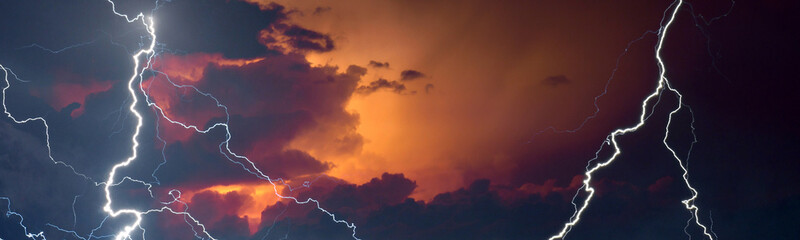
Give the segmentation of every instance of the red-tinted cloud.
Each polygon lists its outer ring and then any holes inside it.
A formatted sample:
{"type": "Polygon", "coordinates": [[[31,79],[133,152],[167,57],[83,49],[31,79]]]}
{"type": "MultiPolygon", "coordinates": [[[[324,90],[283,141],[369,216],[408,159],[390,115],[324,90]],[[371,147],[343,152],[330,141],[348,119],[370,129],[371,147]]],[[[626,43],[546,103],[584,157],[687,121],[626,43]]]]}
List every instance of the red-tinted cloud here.
{"type": "Polygon", "coordinates": [[[97,93],[108,91],[112,86],[112,82],[108,81],[99,81],[95,79],[77,75],[71,72],[62,70],[57,70],[54,74],[53,84],[45,88],[35,88],[30,91],[32,95],[45,99],[48,104],[55,109],[60,111],[71,104],[76,103],[80,106],[70,111],[70,116],[76,118],[82,115],[85,109],[85,105],[86,99],[97,93]]]}

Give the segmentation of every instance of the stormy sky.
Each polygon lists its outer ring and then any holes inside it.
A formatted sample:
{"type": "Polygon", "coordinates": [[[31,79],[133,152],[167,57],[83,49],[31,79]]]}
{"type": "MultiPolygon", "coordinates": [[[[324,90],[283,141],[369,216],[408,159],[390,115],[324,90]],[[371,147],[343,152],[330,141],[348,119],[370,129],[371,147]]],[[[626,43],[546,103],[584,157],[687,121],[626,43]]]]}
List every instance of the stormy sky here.
{"type": "Polygon", "coordinates": [[[112,1],[96,0],[52,1],[1,1],[0,6],[0,58],[5,113],[0,119],[0,213],[0,239],[102,239],[120,237],[126,226],[134,226],[126,238],[139,239],[545,239],[559,232],[587,196],[584,171],[614,156],[609,133],[636,125],[642,113],[647,121],[637,131],[614,138],[622,152],[611,164],[592,174],[593,198],[567,239],[797,239],[798,235],[800,148],[796,73],[798,4],[775,1],[742,2],[724,1],[394,1],[226,0],[112,1]],[[656,52],[662,38],[660,52],[669,86],[680,92],[663,91],[642,109],[642,101],[657,89],[660,75],[656,52]],[[696,190],[697,219],[681,202],[694,196],[686,181],[696,190]],[[132,136],[136,139],[135,157],[109,180],[111,170],[134,154],[132,136]],[[130,209],[141,213],[139,225],[135,214],[110,214],[103,206],[113,210],[130,209]],[[675,11],[667,36],[662,30],[675,11]]]}

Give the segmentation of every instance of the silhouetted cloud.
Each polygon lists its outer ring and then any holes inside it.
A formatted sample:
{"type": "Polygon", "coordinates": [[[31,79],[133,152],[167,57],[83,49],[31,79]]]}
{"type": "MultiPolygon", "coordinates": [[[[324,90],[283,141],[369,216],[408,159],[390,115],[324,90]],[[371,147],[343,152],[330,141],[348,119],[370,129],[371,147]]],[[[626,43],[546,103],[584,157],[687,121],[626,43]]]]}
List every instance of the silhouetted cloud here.
{"type": "Polygon", "coordinates": [[[388,89],[396,93],[403,93],[406,89],[405,85],[397,81],[389,81],[385,79],[381,78],[368,84],[370,85],[357,87],[356,91],[357,93],[367,95],[375,92],[382,89],[388,89]]]}
{"type": "Polygon", "coordinates": [[[366,68],[355,65],[351,65],[347,68],[346,72],[347,74],[357,76],[362,76],[366,74],[367,73],[367,69],[366,68]]]}
{"type": "Polygon", "coordinates": [[[389,67],[389,63],[387,62],[380,62],[372,60],[370,60],[368,66],[375,68],[387,68],[389,67]]]}
{"type": "Polygon", "coordinates": [[[270,49],[279,51],[285,53],[299,52],[300,53],[312,51],[315,52],[327,52],[334,49],[334,42],[330,36],[295,25],[281,24],[272,25],[272,28],[266,29],[261,33],[261,42],[270,49]]]}
{"type": "MultiPolygon", "coordinates": [[[[268,52],[267,48],[259,42],[258,33],[264,29],[272,29],[276,25],[282,25],[281,29],[290,28],[285,23],[288,18],[286,8],[278,4],[270,4],[261,9],[251,4],[241,1],[196,0],[198,1],[173,1],[159,8],[157,22],[159,43],[164,43],[169,49],[179,49],[189,52],[221,53],[225,56],[231,58],[247,58],[262,55],[268,52]]],[[[292,38],[288,36],[290,43],[292,38]]]]}
{"type": "Polygon", "coordinates": [[[400,73],[401,78],[401,81],[408,81],[424,77],[426,76],[422,73],[418,71],[414,70],[405,70],[400,73]]]}

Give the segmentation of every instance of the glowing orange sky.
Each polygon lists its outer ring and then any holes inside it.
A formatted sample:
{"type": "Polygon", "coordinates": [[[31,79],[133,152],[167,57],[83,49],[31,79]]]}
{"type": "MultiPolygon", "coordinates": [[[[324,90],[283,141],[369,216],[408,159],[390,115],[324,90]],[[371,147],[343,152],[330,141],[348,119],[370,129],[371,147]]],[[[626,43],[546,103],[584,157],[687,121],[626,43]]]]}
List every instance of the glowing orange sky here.
{"type": "MultiPolygon", "coordinates": [[[[499,183],[508,182],[506,173],[518,167],[510,153],[510,148],[524,143],[525,135],[552,125],[561,128],[574,127],[593,110],[592,98],[601,91],[617,56],[628,42],[652,26],[636,22],[631,19],[642,19],[641,9],[661,7],[631,1],[626,9],[619,9],[620,4],[583,3],[553,4],[547,3],[499,6],[476,1],[454,3],[444,1],[277,1],[289,8],[299,9],[306,14],[292,16],[293,21],[314,30],[331,34],[337,43],[333,52],[308,54],[307,59],[314,64],[346,66],[353,63],[364,66],[371,60],[391,63],[388,69],[370,69],[361,84],[380,78],[397,81],[401,70],[412,69],[420,71],[429,77],[405,83],[409,89],[419,93],[412,96],[381,92],[365,96],[355,94],[346,108],[360,115],[357,131],[366,139],[362,152],[344,156],[328,153],[308,143],[313,135],[295,140],[292,147],[307,151],[318,158],[336,164],[329,174],[356,183],[363,183],[383,172],[401,172],[420,183],[413,197],[429,199],[439,192],[454,190],[477,178],[490,178],[499,183]],[[554,87],[542,84],[543,79],[556,75],[564,75],[572,82],[554,87]],[[623,32],[606,33],[606,25],[627,26],[623,32]],[[521,28],[515,22],[536,23],[537,27],[521,28]],[[424,86],[429,83],[434,84],[433,92],[425,95],[424,86]],[[331,9],[312,14],[320,6],[331,9]],[[612,14],[596,9],[608,9],[612,14]]],[[[531,159],[545,164],[553,160],[531,159]]]]}
{"type": "MultiPolygon", "coordinates": [[[[600,93],[614,66],[615,60],[628,42],[655,26],[633,20],[645,18],[642,9],[664,7],[635,1],[628,4],[612,4],[590,3],[499,5],[488,5],[480,1],[459,2],[399,1],[277,1],[288,8],[302,11],[291,15],[291,21],[310,29],[331,35],[335,42],[334,51],[305,53],[306,59],[316,66],[339,66],[340,72],[353,63],[364,67],[372,60],[390,63],[388,68],[370,68],[361,81],[361,86],[378,79],[399,80],[400,72],[409,69],[421,71],[426,77],[401,82],[417,94],[397,94],[386,90],[367,95],[354,93],[345,108],[358,116],[359,122],[351,130],[326,126],[340,123],[319,119],[321,126],[302,132],[285,148],[303,150],[320,161],[334,163],[328,174],[359,185],[386,172],[403,174],[419,183],[412,197],[428,200],[439,193],[460,188],[478,178],[488,178],[499,184],[510,183],[511,173],[522,166],[545,168],[563,159],[520,159],[517,153],[534,133],[549,126],[564,128],[575,127],[593,111],[592,98],[600,93]],[[339,141],[355,133],[364,137],[363,146],[353,151],[343,151],[329,146],[331,141],[339,141]],[[564,75],[564,84],[545,84],[544,78],[564,75]],[[521,28],[517,22],[531,23],[538,27],[521,28]],[[434,85],[430,92],[425,90],[428,84],[434,85]],[[623,26],[609,29],[606,25],[623,26]]],[[[173,58],[167,56],[159,61],[170,66],[167,73],[177,81],[190,83],[199,79],[209,62],[222,66],[237,66],[257,62],[264,59],[226,59],[217,53],[173,58]]],[[[631,88],[641,88],[644,81],[625,82],[631,88]]],[[[270,1],[248,0],[261,5],[270,1]]],[[[625,100],[624,92],[616,101],[625,100]]]]}

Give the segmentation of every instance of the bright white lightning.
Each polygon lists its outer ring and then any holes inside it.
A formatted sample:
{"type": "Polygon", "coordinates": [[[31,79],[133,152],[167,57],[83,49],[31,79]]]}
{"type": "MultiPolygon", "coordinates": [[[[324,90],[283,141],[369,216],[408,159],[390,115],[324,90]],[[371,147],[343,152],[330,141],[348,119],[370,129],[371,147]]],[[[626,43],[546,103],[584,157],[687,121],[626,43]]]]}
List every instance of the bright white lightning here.
{"type": "Polygon", "coordinates": [[[622,152],[616,140],[618,136],[637,131],[646,123],[648,102],[655,98],[660,97],[665,88],[672,92],[678,96],[678,102],[677,107],[670,112],[664,135],[663,142],[664,146],[668,149],[683,171],[682,177],[692,196],[688,199],[682,201],[685,207],[692,215],[697,225],[703,229],[703,233],[708,239],[713,240],[714,238],[709,232],[706,226],[700,223],[698,215],[699,208],[694,203],[698,196],[697,190],[690,185],[688,178],[688,170],[681,159],[667,142],[669,135],[669,128],[674,114],[681,110],[682,104],[682,96],[677,89],[672,88],[666,75],[666,68],[661,56],[661,51],[669,28],[675,19],[678,12],[684,3],[683,0],[678,0],[669,6],[674,7],[667,21],[659,30],[658,34],[659,38],[656,47],[655,54],[659,71],[659,78],[657,88],[643,100],[641,108],[642,108],[638,123],[632,127],[616,129],[607,137],[605,143],[614,147],[614,154],[607,160],[587,169],[581,189],[588,193],[581,206],[576,209],[569,222],[565,223],[560,232],[550,237],[549,240],[564,239],[566,236],[580,220],[582,215],[589,205],[595,193],[595,189],[590,185],[593,173],[611,164],[622,152]]]}
{"type": "MultiPolygon", "coordinates": [[[[176,211],[167,206],[143,211],[132,209],[120,209],[116,210],[112,209],[111,187],[117,186],[127,180],[147,186],[148,191],[153,198],[152,184],[125,176],[118,182],[115,182],[117,170],[131,164],[138,156],[137,149],[139,145],[137,138],[143,126],[143,117],[136,109],[138,98],[134,86],[138,77],[140,84],[143,73],[152,66],[152,59],[155,55],[156,39],[153,17],[146,18],[142,12],[132,18],[125,14],[117,12],[115,4],[112,0],[106,0],[111,4],[113,13],[118,16],[123,17],[130,23],[141,21],[150,38],[149,45],[132,55],[134,62],[133,74],[129,80],[127,85],[132,101],[127,109],[137,118],[135,131],[131,138],[131,146],[132,154],[123,161],[113,166],[109,173],[107,182],[97,182],[85,175],[76,171],[71,165],[61,161],[56,161],[52,154],[50,143],[49,126],[43,117],[35,117],[19,120],[10,113],[6,105],[6,91],[12,86],[8,78],[10,74],[20,82],[27,82],[16,75],[12,70],[0,64],[0,68],[4,73],[4,78],[6,85],[2,90],[2,103],[5,114],[17,124],[23,124],[33,121],[41,121],[45,128],[46,144],[48,151],[48,157],[56,164],[68,167],[76,174],[92,182],[97,186],[104,185],[106,203],[102,210],[109,214],[86,238],[79,236],[75,231],[67,230],[52,224],[45,224],[60,231],[72,234],[75,238],[84,239],[113,237],[117,240],[132,238],[131,233],[137,229],[142,230],[142,236],[144,240],[145,230],[141,225],[143,216],[152,213],[160,213],[167,212],[177,215],[183,215],[185,220],[195,233],[195,237],[214,239],[206,230],[205,226],[189,214],[186,208],[182,211],[176,211]],[[95,236],[94,232],[100,229],[109,217],[116,217],[123,214],[133,215],[136,219],[132,224],[126,226],[115,235],[95,236]],[[204,237],[199,236],[194,226],[199,226],[204,237]],[[140,60],[143,56],[147,58],[147,63],[143,67],[140,60]]],[[[332,213],[321,207],[319,201],[310,198],[302,201],[294,197],[281,195],[277,188],[277,183],[286,185],[282,179],[272,179],[255,166],[247,157],[236,154],[230,149],[229,142],[232,136],[227,123],[217,123],[206,129],[201,129],[196,126],[187,124],[169,119],[158,105],[150,101],[147,94],[139,83],[140,89],[144,95],[148,106],[158,109],[163,117],[170,122],[188,129],[192,129],[199,133],[206,133],[218,127],[223,127],[226,132],[226,139],[219,145],[221,153],[230,161],[241,166],[245,170],[272,184],[276,195],[284,199],[290,199],[299,204],[315,203],[317,209],[328,215],[335,223],[342,223],[352,230],[352,238],[358,239],[355,235],[356,226],[352,223],[339,219],[332,213]],[[244,163],[234,160],[230,157],[246,161],[249,168],[244,163]]],[[[35,233],[29,233],[26,226],[22,224],[23,220],[22,215],[12,211],[10,199],[5,197],[0,197],[0,199],[8,201],[8,207],[7,216],[14,215],[20,218],[19,225],[25,229],[25,235],[30,239],[40,238],[45,239],[44,232],[35,233]]],[[[37,47],[54,54],[60,53],[65,50],[93,43],[94,41],[75,45],[58,50],[51,50],[36,44],[24,47],[37,47]]],[[[172,189],[169,193],[173,200],[162,204],[167,205],[178,202],[188,207],[185,202],[180,201],[180,191],[172,189]]],[[[176,85],[170,81],[176,87],[190,87],[199,93],[215,100],[218,106],[224,108],[227,115],[227,107],[209,94],[201,91],[193,86],[176,85]]],[[[73,219],[77,222],[76,216],[73,209],[73,219]]],[[[73,207],[77,199],[77,195],[73,200],[73,207]]],[[[152,70],[157,73],[164,74],[157,71],[152,70]]],[[[309,187],[304,183],[303,187],[309,187]]],[[[292,190],[291,185],[288,190],[292,190]]]]}
{"type": "MultiPolygon", "coordinates": [[[[166,207],[158,209],[152,209],[144,212],[133,209],[122,209],[115,211],[111,208],[112,201],[110,192],[110,188],[113,184],[117,169],[127,166],[137,158],[137,148],[139,144],[137,138],[143,125],[143,117],[135,108],[138,98],[133,87],[138,77],[141,81],[143,72],[151,66],[152,58],[155,54],[156,38],[153,17],[147,18],[150,23],[148,24],[143,13],[139,13],[135,18],[131,18],[127,15],[118,13],[112,0],[106,0],[111,3],[114,14],[125,18],[130,24],[140,19],[150,36],[150,44],[148,48],[141,50],[132,56],[134,61],[134,72],[129,81],[127,86],[132,99],[129,109],[135,116],[138,121],[132,139],[132,154],[124,161],[117,164],[111,169],[105,188],[106,204],[102,209],[113,217],[123,214],[133,214],[136,218],[133,224],[124,227],[114,239],[119,240],[129,238],[132,231],[141,226],[142,215],[154,212],[168,211],[172,213],[187,216],[203,229],[203,231],[209,238],[214,239],[209,233],[205,231],[205,226],[185,212],[178,212],[166,207]],[[147,56],[148,60],[146,65],[140,70],[140,57],[143,55],[147,56]]],[[[164,114],[163,109],[153,102],[149,101],[147,94],[140,83],[139,88],[144,95],[148,106],[154,107],[160,111],[162,116],[172,124],[176,124],[188,129],[192,129],[199,133],[206,133],[217,127],[223,127],[226,132],[226,139],[219,145],[221,153],[232,162],[242,166],[242,168],[273,185],[273,190],[278,197],[285,199],[290,199],[299,204],[315,203],[317,209],[331,217],[334,222],[344,224],[351,229],[353,239],[360,240],[355,235],[356,225],[336,218],[334,214],[321,207],[319,201],[310,198],[303,201],[291,196],[284,196],[279,193],[276,182],[283,182],[282,179],[275,180],[266,175],[259,169],[247,157],[234,153],[230,148],[229,143],[232,137],[227,123],[217,123],[206,129],[202,130],[196,126],[187,124],[170,119],[164,114]],[[241,162],[235,161],[229,157],[229,155],[247,162],[251,169],[241,162]],[[226,152],[222,152],[224,146],[226,152]]],[[[217,99],[210,95],[192,87],[197,92],[214,99],[219,107],[223,107],[227,111],[227,107],[219,103],[217,99]]],[[[173,202],[179,202],[176,197],[173,202]]]]}
{"type": "Polygon", "coordinates": [[[119,240],[129,238],[131,232],[141,225],[143,212],[133,209],[121,209],[114,211],[111,206],[112,202],[110,189],[114,181],[117,169],[127,166],[137,158],[137,148],[139,144],[137,138],[143,125],[143,116],[135,109],[138,98],[133,87],[137,77],[140,77],[144,70],[143,68],[140,74],[139,69],[139,57],[144,54],[147,55],[153,53],[156,41],[153,17],[147,18],[151,23],[148,25],[143,14],[139,13],[133,20],[128,15],[117,13],[114,2],[110,0],[107,1],[111,3],[113,12],[117,15],[125,18],[129,22],[134,22],[141,19],[142,23],[149,34],[151,39],[150,46],[146,49],[142,49],[132,56],[134,63],[133,74],[130,79],[127,86],[132,98],[129,108],[130,112],[133,113],[137,120],[137,123],[134,134],[132,136],[132,155],[124,161],[113,166],[109,174],[104,188],[106,201],[103,211],[108,213],[111,217],[116,217],[122,214],[130,214],[135,216],[136,220],[130,225],[126,226],[115,236],[115,240],[119,240]]]}

